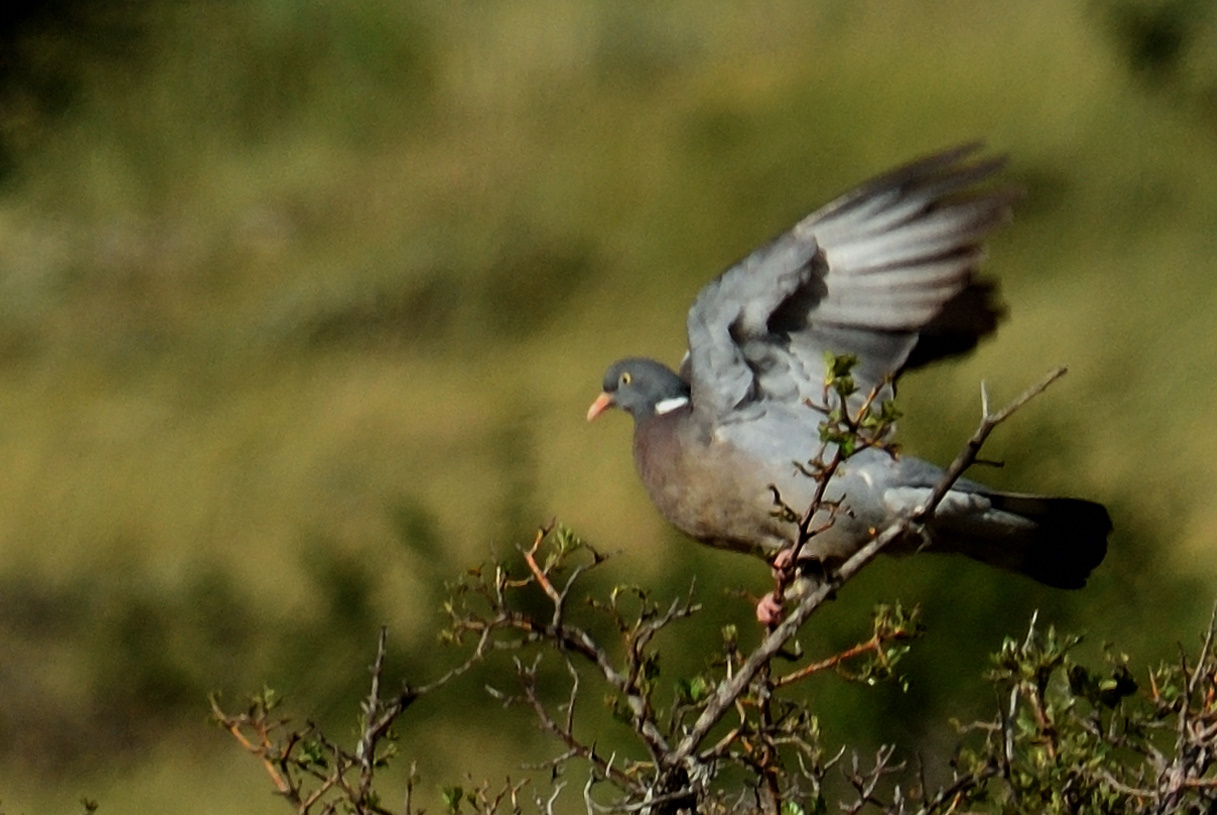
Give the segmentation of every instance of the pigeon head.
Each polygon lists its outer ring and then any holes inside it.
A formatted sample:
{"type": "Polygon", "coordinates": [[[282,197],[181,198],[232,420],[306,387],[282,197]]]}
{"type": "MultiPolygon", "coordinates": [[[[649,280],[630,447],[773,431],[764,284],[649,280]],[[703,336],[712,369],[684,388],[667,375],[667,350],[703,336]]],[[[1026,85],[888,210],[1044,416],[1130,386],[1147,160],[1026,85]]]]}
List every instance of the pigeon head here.
{"type": "Polygon", "coordinates": [[[589,422],[611,407],[618,407],[629,413],[637,421],[666,413],[688,405],[690,393],[689,385],[668,367],[656,361],[643,358],[630,358],[614,362],[606,372],[603,383],[603,393],[592,403],[587,415],[589,422]]]}

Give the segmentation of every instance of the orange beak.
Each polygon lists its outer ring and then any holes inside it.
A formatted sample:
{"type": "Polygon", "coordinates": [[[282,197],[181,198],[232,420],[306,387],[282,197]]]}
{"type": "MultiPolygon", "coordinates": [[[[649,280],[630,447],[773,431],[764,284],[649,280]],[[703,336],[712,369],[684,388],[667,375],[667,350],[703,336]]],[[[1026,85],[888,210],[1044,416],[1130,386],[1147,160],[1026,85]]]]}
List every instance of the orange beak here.
{"type": "Polygon", "coordinates": [[[608,393],[601,393],[590,406],[587,412],[587,420],[590,422],[596,418],[606,410],[614,405],[614,400],[612,395],[608,393]]]}

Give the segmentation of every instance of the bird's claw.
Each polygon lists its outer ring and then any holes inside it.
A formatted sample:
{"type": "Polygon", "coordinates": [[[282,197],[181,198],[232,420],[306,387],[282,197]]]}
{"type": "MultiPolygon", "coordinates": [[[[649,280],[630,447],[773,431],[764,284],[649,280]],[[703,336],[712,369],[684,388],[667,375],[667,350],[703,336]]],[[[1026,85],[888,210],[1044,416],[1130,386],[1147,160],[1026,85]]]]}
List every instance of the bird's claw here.
{"type": "Polygon", "coordinates": [[[756,611],[757,620],[765,626],[772,626],[781,621],[783,613],[783,604],[779,595],[775,592],[771,592],[763,596],[757,604],[756,611]]]}

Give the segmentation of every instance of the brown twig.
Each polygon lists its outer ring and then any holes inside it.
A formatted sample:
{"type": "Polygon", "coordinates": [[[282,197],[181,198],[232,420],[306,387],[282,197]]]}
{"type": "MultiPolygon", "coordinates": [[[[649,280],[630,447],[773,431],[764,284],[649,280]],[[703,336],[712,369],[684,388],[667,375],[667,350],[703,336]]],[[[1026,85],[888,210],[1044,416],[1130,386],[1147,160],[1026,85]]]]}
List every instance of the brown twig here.
{"type": "Polygon", "coordinates": [[[543,527],[537,531],[532,547],[523,553],[525,561],[533,575],[537,584],[557,606],[562,602],[562,597],[553,586],[545,572],[537,563],[535,557],[541,544],[550,532],[550,527],[543,527]]]}
{"type": "MultiPolygon", "coordinates": [[[[790,564],[796,564],[803,548],[815,535],[831,526],[831,520],[813,530],[811,525],[814,517],[820,509],[826,505],[825,495],[830,481],[846,458],[839,445],[835,445],[833,456],[830,461],[824,462],[823,457],[826,447],[822,446],[813,461],[810,474],[817,483],[812,498],[798,523],[796,541],[791,550],[790,564]]],[[[845,432],[857,438],[861,430],[863,420],[867,415],[878,396],[887,383],[880,383],[872,388],[856,411],[851,414],[846,396],[839,396],[845,432]]],[[[883,444],[880,439],[864,439],[858,450],[883,444]]],[[[830,412],[828,389],[826,384],[825,404],[817,408],[827,416],[830,412]]]]}
{"type": "Polygon", "coordinates": [[[216,695],[210,695],[209,700],[214,716],[232,735],[245,750],[255,756],[263,765],[275,786],[278,793],[285,796],[291,796],[292,787],[277,770],[270,756],[272,747],[264,727],[259,726],[250,716],[231,717],[220,708],[216,695]],[[260,736],[260,743],[255,745],[249,741],[241,731],[242,724],[249,726],[260,736]]]}
{"type": "Polygon", "coordinates": [[[872,638],[868,640],[818,662],[810,664],[774,680],[774,687],[781,687],[795,683],[823,670],[833,668],[848,660],[869,652],[880,653],[883,640],[879,634],[875,634],[872,638]]]}

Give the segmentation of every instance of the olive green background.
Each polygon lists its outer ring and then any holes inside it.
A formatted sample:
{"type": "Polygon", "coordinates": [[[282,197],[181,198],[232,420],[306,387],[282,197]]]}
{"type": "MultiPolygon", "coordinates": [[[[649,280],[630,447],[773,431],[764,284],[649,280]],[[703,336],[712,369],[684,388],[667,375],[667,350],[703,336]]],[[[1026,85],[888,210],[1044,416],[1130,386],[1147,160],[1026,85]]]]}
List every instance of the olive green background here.
{"type": "MultiPolygon", "coordinates": [[[[748,598],[768,588],[763,564],[698,547],[663,526],[633,475],[626,417],[582,418],[609,361],[633,353],[680,361],[685,311],[701,284],[752,247],[865,177],[927,152],[979,137],[1012,159],[1004,177],[1027,190],[1013,224],[994,238],[985,271],[1000,280],[1010,319],[969,359],[912,375],[902,385],[905,449],[945,464],[975,428],[981,379],[1002,402],[1060,363],[1071,373],[995,434],[986,454],[1007,464],[976,476],[1007,488],[1083,495],[1109,504],[1116,526],[1108,559],[1083,592],[1060,593],[962,561],[926,557],[877,563],[805,632],[804,646],[820,655],[866,635],[872,601],[921,603],[930,632],[907,662],[910,690],[854,688],[826,676],[808,689],[830,744],[896,741],[934,758],[954,742],[947,720],[986,713],[985,654],[1024,629],[1030,614],[1087,635],[1091,657],[1109,640],[1145,665],[1194,640],[1217,596],[1217,469],[1214,465],[1217,352],[1217,40],[1207,3],[1025,2],[461,2],[255,1],[64,8],[6,32],[0,132],[0,801],[5,812],[68,812],[89,795],[107,812],[284,812],[260,767],[206,719],[209,690],[233,706],[265,683],[288,695],[287,713],[318,718],[336,738],[350,735],[379,625],[390,626],[390,679],[430,680],[460,656],[437,647],[445,580],[531,540],[535,527],[555,515],[613,557],[599,582],[637,581],[663,596],[685,591],[694,575],[707,611],[667,637],[663,682],[696,670],[728,621],[756,640],[748,598]]],[[[501,663],[419,703],[401,725],[403,756],[419,760],[421,801],[437,812],[439,786],[510,773],[561,752],[522,715],[487,700],[482,683],[510,684],[501,663]]],[[[584,728],[609,743],[622,735],[589,694],[584,728]]]]}

